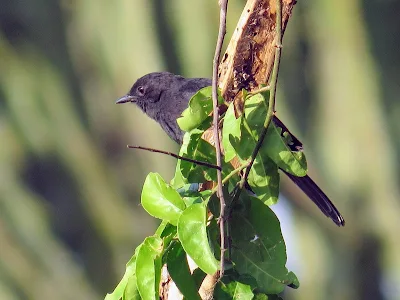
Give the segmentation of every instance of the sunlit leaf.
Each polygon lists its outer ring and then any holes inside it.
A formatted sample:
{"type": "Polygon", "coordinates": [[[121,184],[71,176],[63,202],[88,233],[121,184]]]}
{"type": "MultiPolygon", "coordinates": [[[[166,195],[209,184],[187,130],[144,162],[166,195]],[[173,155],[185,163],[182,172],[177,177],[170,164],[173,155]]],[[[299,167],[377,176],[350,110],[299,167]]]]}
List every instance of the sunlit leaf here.
{"type": "Polygon", "coordinates": [[[254,294],[252,291],[252,287],[248,284],[237,281],[232,281],[227,283],[221,282],[219,282],[214,292],[214,295],[215,299],[222,300],[227,300],[231,299],[240,300],[252,300],[254,296],[254,294]]]}
{"type": "MultiPolygon", "coordinates": [[[[300,177],[305,176],[307,172],[307,164],[305,156],[302,151],[291,151],[287,143],[286,139],[281,133],[281,129],[277,128],[273,122],[271,122],[268,128],[267,134],[260,152],[262,156],[269,156],[278,166],[280,168],[287,172],[300,177]]],[[[267,109],[262,94],[258,94],[246,100],[245,105],[245,113],[246,119],[252,131],[254,137],[258,140],[262,131],[266,116],[267,109]]]]}
{"type": "MultiPolygon", "coordinates": [[[[128,282],[131,280],[136,280],[135,272],[136,268],[136,262],[137,254],[142,245],[142,244],[136,248],[135,253],[131,258],[126,265],[126,268],[125,273],[123,277],[117,286],[114,290],[113,293],[109,294],[106,295],[105,300],[118,300],[122,298],[124,294],[124,292],[127,287],[128,282]]],[[[133,285],[133,283],[130,284],[133,285]]],[[[132,288],[132,286],[129,287],[132,288]]]]}
{"type": "Polygon", "coordinates": [[[168,221],[163,220],[160,224],[156,230],[155,234],[153,235],[160,237],[161,237],[161,236],[164,231],[168,226],[169,225],[168,221]]]}
{"type": "Polygon", "coordinates": [[[153,216],[161,219],[166,220],[175,225],[180,215],[185,208],[186,207],[183,201],[178,192],[168,185],[159,174],[155,173],[150,173],[147,177],[144,184],[141,197],[141,202],[143,207],[149,214],[153,216]]]}
{"type": "Polygon", "coordinates": [[[219,269],[218,263],[213,254],[209,245],[207,236],[206,225],[206,208],[205,203],[195,203],[187,208],[181,215],[178,221],[178,236],[185,251],[202,270],[208,274],[213,274],[219,269]]]}
{"type": "Polygon", "coordinates": [[[173,225],[166,221],[162,221],[162,222],[157,229],[154,235],[155,236],[162,238],[163,242],[164,248],[167,248],[170,243],[173,239],[177,237],[177,227],[173,225]]]}
{"type": "MultiPolygon", "coordinates": [[[[181,156],[190,158],[200,162],[208,163],[214,166],[216,165],[216,161],[215,148],[201,137],[204,131],[196,129],[190,132],[185,134],[180,152],[181,156]]],[[[206,181],[217,181],[217,172],[215,168],[197,163],[181,160],[180,160],[175,175],[176,178],[182,177],[184,182],[199,183],[206,181]]],[[[222,171],[224,177],[234,170],[231,164],[223,164],[223,168],[222,171]]]]}
{"type": "MultiPolygon", "coordinates": [[[[207,119],[213,109],[212,96],[212,89],[210,85],[201,89],[190,99],[189,103],[189,107],[182,112],[182,117],[178,118],[177,121],[178,124],[182,130],[187,132],[199,127],[203,121],[207,119]]],[[[218,99],[219,103],[223,103],[223,99],[219,95],[218,99]]]]}
{"type": "MultiPolygon", "coordinates": [[[[204,132],[199,130],[195,130],[185,134],[181,148],[179,154],[184,157],[188,157],[192,159],[203,160],[207,159],[207,157],[213,153],[214,149],[208,149],[208,153],[207,150],[202,149],[201,140],[201,136],[204,132]]],[[[179,168],[180,175],[184,178],[185,182],[204,182],[204,175],[202,171],[202,166],[188,161],[180,160],[178,164],[180,169],[179,168]]],[[[208,162],[213,164],[216,162],[210,161],[208,162]]],[[[178,173],[178,169],[176,173],[178,173]]]]}
{"type": "Polygon", "coordinates": [[[175,169],[175,173],[173,178],[170,183],[171,187],[172,187],[175,189],[176,189],[180,188],[186,184],[187,184],[187,179],[183,177],[183,176],[180,169],[180,164],[181,160],[178,160],[175,169]]]}
{"type": "Polygon", "coordinates": [[[140,295],[142,299],[159,299],[159,287],[161,272],[162,261],[161,258],[163,250],[163,241],[158,237],[151,236],[153,237],[147,237],[144,241],[138,252],[136,262],[136,269],[137,285],[140,295]]]}
{"type": "Polygon", "coordinates": [[[236,156],[236,150],[234,146],[231,141],[240,141],[241,131],[240,126],[241,128],[242,117],[236,118],[234,111],[234,103],[232,102],[229,106],[225,114],[222,132],[222,142],[225,153],[224,158],[226,163],[230,161],[236,156]]]}
{"type": "Polygon", "coordinates": [[[139,300],[141,299],[137,285],[137,279],[135,274],[133,274],[128,280],[127,284],[122,297],[122,300],[139,300]]]}
{"type": "MultiPolygon", "coordinates": [[[[263,202],[268,205],[274,204],[278,201],[279,189],[279,175],[277,165],[267,156],[259,153],[256,158],[250,171],[248,179],[248,183],[253,191],[259,198],[263,202]]],[[[230,134],[231,131],[228,128],[229,136],[229,141],[225,141],[233,150],[237,154],[239,159],[243,162],[247,161],[251,157],[253,150],[256,146],[257,139],[254,132],[248,127],[251,125],[245,122],[247,121],[240,118],[237,120],[241,120],[240,131],[240,136],[237,132],[230,134]]]]}
{"type": "Polygon", "coordinates": [[[275,204],[278,200],[279,192],[279,182],[280,178],[276,164],[272,160],[267,157],[258,154],[252,167],[250,171],[248,179],[248,183],[253,191],[257,196],[264,204],[269,205],[275,204]]]}

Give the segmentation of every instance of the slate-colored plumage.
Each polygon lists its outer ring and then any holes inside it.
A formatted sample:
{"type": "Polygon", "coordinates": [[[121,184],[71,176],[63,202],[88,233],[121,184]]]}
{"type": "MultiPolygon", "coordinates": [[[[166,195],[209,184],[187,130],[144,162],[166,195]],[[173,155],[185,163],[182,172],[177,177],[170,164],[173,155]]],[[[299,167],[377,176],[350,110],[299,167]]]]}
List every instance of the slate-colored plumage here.
{"type": "MultiPolygon", "coordinates": [[[[187,106],[190,99],[199,89],[211,85],[211,80],[204,78],[186,78],[166,72],[155,72],[146,75],[138,79],[133,85],[128,94],[117,100],[117,104],[130,102],[135,104],[141,108],[146,114],[160,124],[166,133],[174,140],[181,145],[184,133],[179,127],[176,120],[187,106]]],[[[309,176],[299,177],[284,172],[295,184],[299,186],[302,190],[320,209],[326,216],[330,218],[339,226],[344,226],[345,222],[340,213],[329,199],[309,176]]],[[[279,119],[274,118],[274,121],[281,129],[283,125],[279,119]]],[[[293,136],[293,137],[301,147],[301,143],[293,136]]]]}

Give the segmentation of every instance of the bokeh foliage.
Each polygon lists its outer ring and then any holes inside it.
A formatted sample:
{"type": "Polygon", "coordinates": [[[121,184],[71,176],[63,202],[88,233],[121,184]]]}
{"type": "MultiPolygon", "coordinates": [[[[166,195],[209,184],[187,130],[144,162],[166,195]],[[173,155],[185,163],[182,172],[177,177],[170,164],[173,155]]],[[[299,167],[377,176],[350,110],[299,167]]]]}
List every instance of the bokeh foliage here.
{"type": "MultiPolygon", "coordinates": [[[[99,299],[113,288],[124,272],[125,264],[137,244],[157,226],[138,204],[145,177],[150,171],[159,172],[166,178],[172,178],[175,162],[170,158],[149,153],[132,152],[124,147],[129,143],[176,151],[176,147],[155,124],[134,108],[114,106],[114,100],[126,92],[135,79],[147,72],[167,70],[187,76],[210,76],[218,20],[217,1],[154,0],[82,1],[14,1],[0,0],[0,299],[99,299]]],[[[331,197],[346,218],[346,227],[338,229],[301,196],[296,188],[288,184],[284,186],[285,195],[296,200],[293,215],[294,242],[301,288],[285,296],[289,299],[349,299],[396,299],[400,280],[399,165],[400,132],[399,77],[400,64],[399,1],[322,0],[313,2],[299,0],[285,35],[277,104],[278,114],[304,143],[311,173],[331,197]]],[[[229,10],[227,39],[232,32],[245,1],[231,0],[229,10]]]]}

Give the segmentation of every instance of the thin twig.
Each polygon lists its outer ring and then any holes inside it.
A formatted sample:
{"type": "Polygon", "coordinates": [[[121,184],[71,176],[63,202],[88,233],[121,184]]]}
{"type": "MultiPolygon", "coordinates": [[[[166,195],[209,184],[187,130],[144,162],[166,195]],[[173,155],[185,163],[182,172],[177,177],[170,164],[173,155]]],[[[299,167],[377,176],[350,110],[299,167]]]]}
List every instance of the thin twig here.
{"type": "MultiPolygon", "coordinates": [[[[239,167],[230,172],[222,181],[222,183],[223,185],[227,183],[233,176],[237,174],[241,171],[247,167],[248,167],[249,163],[250,162],[247,162],[245,163],[239,167]]],[[[211,190],[211,195],[218,191],[219,187],[217,186],[211,190]]]]}
{"type": "Polygon", "coordinates": [[[221,167],[202,161],[200,161],[188,158],[178,155],[174,153],[156,149],[152,148],[145,147],[139,146],[135,146],[127,145],[128,148],[132,149],[136,149],[149,151],[151,152],[163,154],[171,156],[177,159],[178,159],[194,163],[198,165],[200,165],[219,170],[221,170],[221,167]]]}
{"type": "Polygon", "coordinates": [[[269,86],[265,86],[256,90],[248,92],[247,96],[249,97],[250,96],[254,96],[254,95],[268,91],[272,90],[270,89],[272,88],[268,85],[269,86]]]}
{"type": "MultiPolygon", "coordinates": [[[[219,30],[215,53],[213,64],[212,89],[213,107],[213,128],[216,153],[217,166],[222,168],[221,149],[218,127],[219,116],[218,99],[218,95],[217,91],[218,85],[218,68],[224,37],[226,33],[226,20],[228,0],[219,0],[220,10],[220,21],[219,30]]],[[[225,208],[226,204],[224,199],[222,185],[222,174],[221,169],[217,171],[218,196],[220,200],[220,214],[219,218],[221,251],[220,258],[221,259],[220,266],[220,272],[219,276],[221,279],[224,274],[225,243],[225,219],[225,208]]]]}
{"type": "Polygon", "coordinates": [[[264,141],[269,126],[272,120],[273,116],[275,112],[275,103],[277,84],[279,69],[282,45],[282,0],[277,0],[276,3],[276,44],[274,65],[270,83],[270,96],[269,98],[267,115],[264,123],[263,130],[260,135],[260,137],[254,150],[253,151],[250,162],[240,183],[239,188],[238,195],[239,195],[244,186],[256,157],[264,141]]]}

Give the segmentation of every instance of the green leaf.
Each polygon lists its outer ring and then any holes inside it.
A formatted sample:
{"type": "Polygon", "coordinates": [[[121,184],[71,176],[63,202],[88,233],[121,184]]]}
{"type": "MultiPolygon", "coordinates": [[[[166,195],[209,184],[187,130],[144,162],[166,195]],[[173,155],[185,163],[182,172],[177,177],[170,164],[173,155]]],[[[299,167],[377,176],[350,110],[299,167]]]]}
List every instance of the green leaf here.
{"type": "Polygon", "coordinates": [[[154,235],[154,236],[162,238],[163,242],[163,247],[166,248],[168,247],[173,239],[177,238],[177,227],[171,224],[166,221],[162,221],[158,228],[157,229],[155,234],[154,235]]]}
{"type": "MultiPolygon", "coordinates": [[[[180,155],[186,157],[196,160],[216,165],[215,148],[210,144],[201,138],[203,131],[198,130],[194,130],[184,137],[184,142],[181,148],[180,155]]],[[[201,165],[186,161],[180,161],[180,171],[183,177],[186,178],[188,182],[203,182],[212,178],[215,179],[216,177],[216,170],[201,165]],[[208,174],[208,178],[205,177],[205,174],[208,174]]]]}
{"type": "Polygon", "coordinates": [[[122,300],[140,300],[141,298],[138,290],[137,283],[137,279],[135,274],[133,274],[128,280],[127,284],[122,297],[122,300]]]}
{"type": "Polygon", "coordinates": [[[253,191],[257,196],[264,204],[269,205],[275,204],[278,200],[279,192],[279,182],[280,178],[277,166],[272,160],[265,156],[258,154],[250,171],[248,178],[248,183],[253,191]]]}
{"type": "Polygon", "coordinates": [[[196,284],[194,279],[191,275],[185,252],[180,242],[175,242],[168,252],[167,257],[167,268],[170,275],[172,279],[184,297],[188,299],[201,299],[198,293],[196,284]]]}
{"type": "MultiPolygon", "coordinates": [[[[237,155],[242,163],[246,161],[250,158],[258,140],[259,134],[262,130],[265,117],[265,106],[262,95],[256,95],[247,100],[245,104],[246,108],[245,113],[250,114],[250,118],[247,114],[245,120],[242,116],[236,119],[234,113],[233,104],[230,105],[225,115],[223,131],[223,145],[226,152],[224,160],[229,161],[237,155]],[[256,101],[253,99],[259,99],[256,101]]],[[[278,201],[279,189],[279,178],[278,169],[275,163],[266,155],[261,153],[257,155],[249,174],[248,182],[252,189],[257,195],[261,201],[268,205],[274,204],[278,201]]]]}
{"type": "Polygon", "coordinates": [[[106,295],[105,300],[117,300],[121,299],[122,296],[123,298],[124,290],[126,289],[128,282],[131,278],[133,276],[135,276],[136,262],[137,253],[142,245],[141,243],[135,250],[135,253],[131,258],[126,265],[126,268],[125,273],[123,277],[120,282],[114,290],[113,293],[109,294],[106,295]]]}
{"type": "Polygon", "coordinates": [[[185,251],[202,270],[208,274],[213,275],[219,268],[218,262],[215,258],[212,252],[208,242],[206,227],[206,208],[205,203],[195,203],[187,208],[181,215],[178,221],[178,236],[185,251]]]}
{"type": "MultiPolygon", "coordinates": [[[[277,165],[267,156],[260,153],[257,155],[249,174],[248,182],[254,193],[256,193],[261,201],[268,205],[272,205],[278,201],[279,189],[279,175],[277,165]]],[[[250,158],[255,147],[258,137],[255,137],[256,131],[253,130],[247,122],[247,120],[241,117],[234,121],[236,123],[240,122],[240,128],[238,133],[237,125],[230,124],[223,134],[225,137],[225,142],[224,147],[228,147],[229,151],[236,153],[242,163],[250,158]]],[[[247,103],[250,113],[253,113],[254,109],[257,106],[253,103],[247,103]]],[[[262,118],[258,116],[258,122],[263,122],[262,118]]],[[[252,118],[253,122],[252,125],[255,126],[256,122],[252,118]]],[[[257,130],[261,130],[257,124],[257,130]]],[[[262,103],[256,104],[261,105],[262,103]]]]}
{"type": "Polygon", "coordinates": [[[234,211],[230,222],[232,243],[232,259],[237,271],[242,275],[250,275],[257,280],[257,291],[268,294],[276,294],[282,292],[285,286],[289,285],[294,286],[298,285],[298,281],[294,274],[286,269],[286,247],[280,229],[280,225],[278,219],[269,207],[265,205],[257,199],[242,193],[240,199],[242,202],[242,207],[234,211]]]}
{"type": "MultiPolygon", "coordinates": [[[[218,260],[220,260],[220,254],[221,250],[220,245],[220,230],[219,225],[216,218],[212,218],[207,224],[207,233],[209,244],[211,249],[214,254],[214,257],[218,260]]],[[[227,261],[225,264],[225,269],[229,269],[227,261]]]]}
{"type": "MultiPolygon", "coordinates": [[[[201,138],[204,131],[197,129],[185,134],[180,152],[181,156],[190,158],[202,162],[206,162],[210,164],[216,165],[215,148],[209,143],[201,138]]],[[[180,160],[178,163],[179,167],[176,171],[176,177],[182,176],[186,182],[197,183],[207,181],[217,181],[217,169],[206,166],[186,161],[180,160]]],[[[223,164],[222,172],[224,177],[226,176],[234,170],[231,164],[223,164]]]]}
{"type": "Polygon", "coordinates": [[[283,300],[282,298],[277,295],[269,295],[258,293],[260,294],[256,294],[253,300],[283,300]]]}
{"type": "Polygon", "coordinates": [[[147,237],[144,241],[138,252],[136,262],[136,267],[137,285],[140,295],[142,299],[159,299],[159,286],[161,273],[163,245],[163,241],[158,237],[153,236],[151,237],[147,237]]]}
{"type": "MultiPolygon", "coordinates": [[[[305,176],[307,172],[307,164],[305,156],[302,151],[291,151],[288,145],[286,138],[281,133],[281,129],[277,128],[273,122],[271,122],[268,128],[267,134],[260,152],[261,155],[270,157],[282,170],[299,177],[305,176]]],[[[261,94],[253,96],[246,100],[245,107],[245,117],[252,131],[253,136],[258,140],[262,131],[266,116],[267,111],[264,98],[261,94]]]]}
{"type": "Polygon", "coordinates": [[[239,142],[234,142],[240,140],[241,134],[241,127],[242,117],[236,118],[234,111],[234,103],[232,102],[229,106],[225,114],[224,119],[222,133],[222,142],[225,153],[224,157],[225,162],[229,162],[236,156],[236,152],[235,145],[239,142]]]}
{"type": "Polygon", "coordinates": [[[143,207],[149,214],[153,216],[161,219],[166,220],[172,224],[176,225],[178,219],[180,215],[185,208],[185,204],[183,200],[180,196],[178,192],[168,185],[167,185],[163,179],[159,174],[155,173],[150,173],[146,178],[142,192],[141,198],[141,202],[143,207]]]}
{"type": "MultiPolygon", "coordinates": [[[[184,131],[188,132],[194,129],[199,127],[209,116],[213,109],[212,96],[212,89],[210,85],[201,89],[190,99],[189,103],[189,107],[182,112],[182,117],[178,118],[177,122],[180,128],[184,131]]],[[[223,103],[223,99],[219,95],[218,100],[219,103],[223,103]]]]}
{"type": "Polygon", "coordinates": [[[230,155],[228,158],[235,154],[242,162],[246,161],[251,157],[253,150],[256,145],[256,141],[251,132],[249,132],[245,125],[243,117],[241,116],[235,121],[240,123],[240,133],[236,128],[239,124],[231,125],[231,130],[227,128],[225,132],[227,136],[225,139],[225,143],[228,148],[230,155]]]}
{"type": "Polygon", "coordinates": [[[187,184],[187,181],[183,176],[180,169],[180,164],[181,160],[178,160],[178,161],[175,168],[175,173],[173,178],[170,183],[171,187],[175,189],[178,189],[187,184]]]}
{"type": "Polygon", "coordinates": [[[168,221],[163,220],[160,224],[156,230],[155,234],[153,235],[160,237],[167,228],[169,224],[168,221]]]}
{"type": "Polygon", "coordinates": [[[195,282],[196,286],[196,289],[199,290],[202,283],[207,275],[207,274],[200,269],[201,268],[196,268],[193,272],[192,277],[195,282]]]}
{"type": "Polygon", "coordinates": [[[254,300],[272,300],[265,294],[263,294],[259,293],[255,295],[253,299],[254,300]]]}
{"type": "Polygon", "coordinates": [[[185,191],[180,190],[180,193],[187,207],[195,203],[201,203],[210,197],[210,196],[212,192],[209,190],[205,190],[200,192],[198,191],[199,187],[199,184],[191,184],[189,188],[185,191]]]}
{"type": "Polygon", "coordinates": [[[252,300],[254,296],[254,293],[252,292],[252,288],[250,285],[237,281],[232,281],[226,284],[222,282],[218,282],[218,284],[214,292],[214,298],[220,300],[225,300],[223,299],[230,300],[228,299],[247,300],[252,300]]]}
{"type": "Polygon", "coordinates": [[[257,94],[246,99],[245,104],[244,111],[244,115],[247,122],[252,131],[252,135],[256,137],[260,134],[263,129],[267,113],[267,108],[264,96],[261,94],[257,94]]]}
{"type": "Polygon", "coordinates": [[[260,154],[269,156],[278,166],[278,167],[287,172],[296,176],[301,177],[305,176],[307,173],[307,163],[305,155],[302,151],[291,151],[287,144],[287,142],[284,137],[280,134],[281,129],[277,128],[274,124],[270,124],[272,125],[268,129],[266,138],[267,144],[260,150],[260,154]]]}
{"type": "Polygon", "coordinates": [[[293,272],[289,272],[288,277],[288,281],[292,283],[288,285],[288,286],[294,289],[296,289],[300,287],[300,283],[297,277],[293,272]]]}

